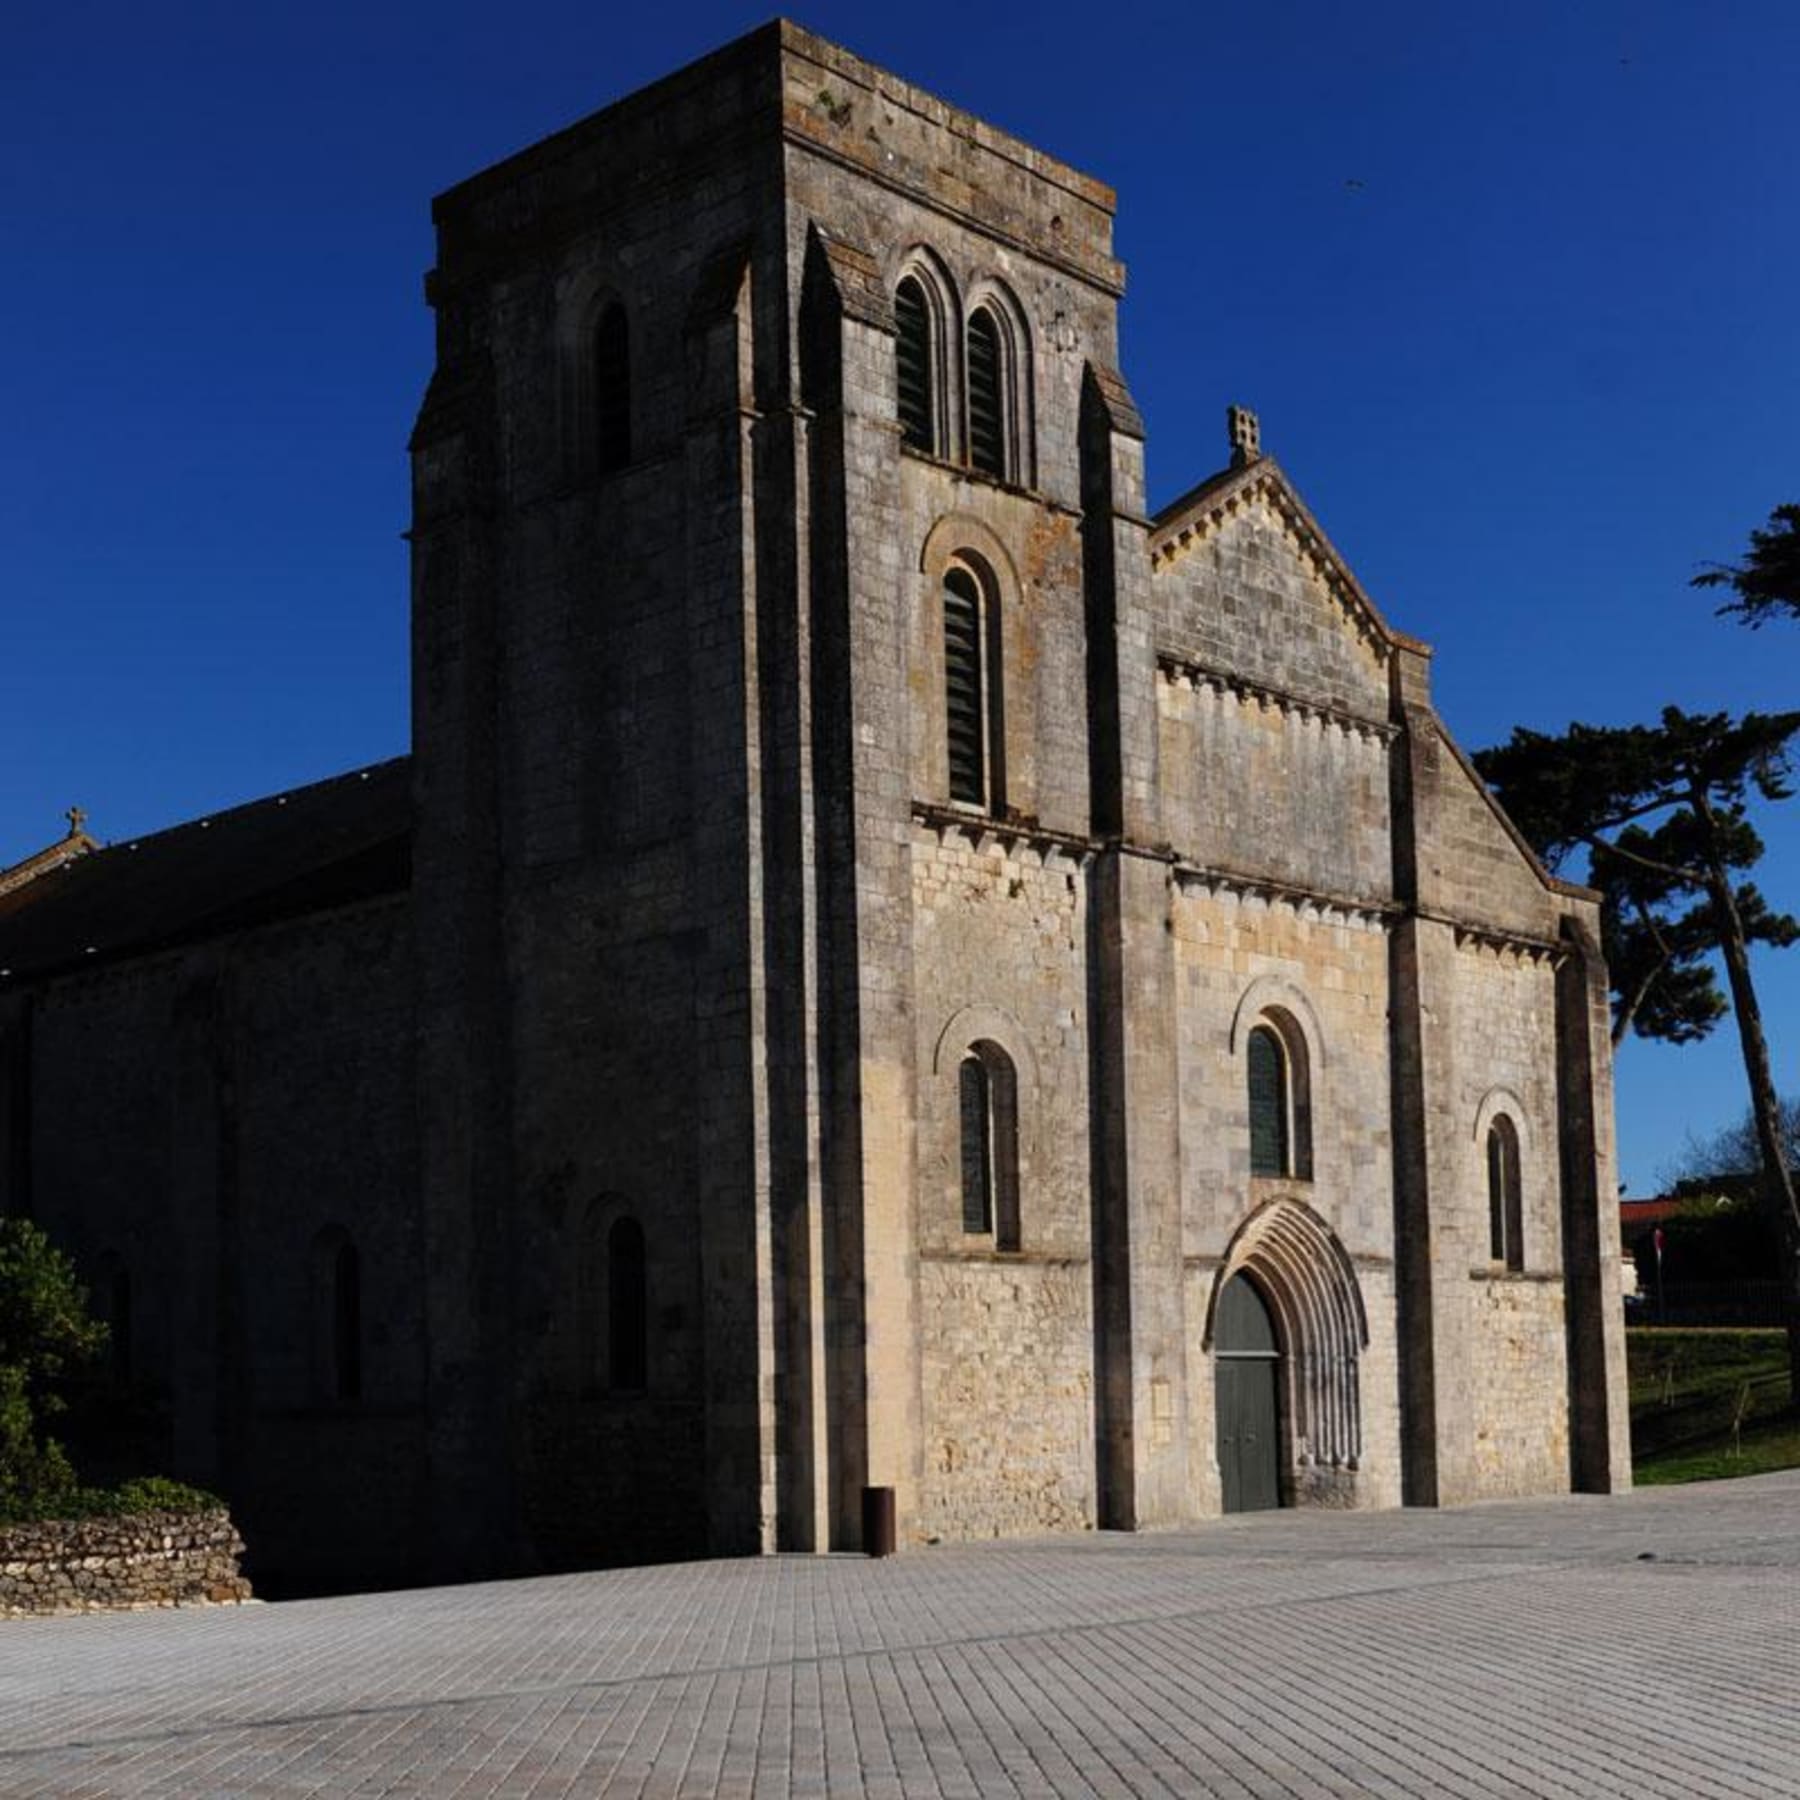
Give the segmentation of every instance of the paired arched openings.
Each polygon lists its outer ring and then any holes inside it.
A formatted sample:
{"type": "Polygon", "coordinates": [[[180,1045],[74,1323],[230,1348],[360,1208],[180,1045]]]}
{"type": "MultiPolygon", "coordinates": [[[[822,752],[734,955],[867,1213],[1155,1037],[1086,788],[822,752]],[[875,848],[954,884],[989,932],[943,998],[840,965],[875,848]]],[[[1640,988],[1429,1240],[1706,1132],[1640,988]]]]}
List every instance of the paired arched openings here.
{"type": "Polygon", "coordinates": [[[903,260],[894,293],[897,419],[906,448],[959,463],[996,479],[1029,486],[1033,473],[1029,331],[1023,310],[1002,283],[988,278],[979,283],[966,310],[942,262],[922,247],[915,247],[903,260]]]}

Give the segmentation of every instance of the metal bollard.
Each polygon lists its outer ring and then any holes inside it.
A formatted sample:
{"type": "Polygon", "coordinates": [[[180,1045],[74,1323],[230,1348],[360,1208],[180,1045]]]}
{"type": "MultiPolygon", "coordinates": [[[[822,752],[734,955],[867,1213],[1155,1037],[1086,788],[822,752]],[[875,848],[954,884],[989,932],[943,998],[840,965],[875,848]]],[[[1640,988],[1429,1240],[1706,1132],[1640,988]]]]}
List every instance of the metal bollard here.
{"type": "Polygon", "coordinates": [[[896,1548],[896,1523],[895,1490],[889,1486],[865,1486],[862,1490],[862,1537],[865,1554],[871,1558],[891,1556],[896,1548]]]}

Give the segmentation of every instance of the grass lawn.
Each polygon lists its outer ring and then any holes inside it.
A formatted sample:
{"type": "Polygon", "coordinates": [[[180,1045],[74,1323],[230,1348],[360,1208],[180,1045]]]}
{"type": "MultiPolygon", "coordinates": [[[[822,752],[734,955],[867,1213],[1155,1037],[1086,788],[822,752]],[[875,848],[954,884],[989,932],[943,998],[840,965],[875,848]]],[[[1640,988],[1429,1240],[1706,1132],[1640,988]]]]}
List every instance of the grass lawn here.
{"type": "Polygon", "coordinates": [[[1800,1466],[1800,1420],[1777,1416],[1788,1400],[1786,1338],[1780,1330],[1632,1327],[1627,1332],[1634,1478],[1641,1486],[1738,1476],[1800,1466]],[[1734,1445],[1733,1420],[1741,1406],[1741,1434],[1734,1445]]]}

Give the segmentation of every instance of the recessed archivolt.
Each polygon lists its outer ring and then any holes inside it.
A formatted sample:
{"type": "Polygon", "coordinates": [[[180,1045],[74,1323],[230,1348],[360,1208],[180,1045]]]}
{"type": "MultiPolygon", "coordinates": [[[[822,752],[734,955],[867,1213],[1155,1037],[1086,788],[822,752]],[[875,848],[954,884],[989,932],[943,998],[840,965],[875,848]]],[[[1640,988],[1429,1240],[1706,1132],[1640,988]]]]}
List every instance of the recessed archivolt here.
{"type": "Polygon", "coordinates": [[[995,582],[1003,603],[1015,597],[1021,590],[1016,568],[1003,542],[991,528],[970,514],[952,513],[941,516],[926,535],[921,549],[919,567],[937,583],[954,560],[973,561],[995,582]]]}
{"type": "Polygon", "coordinates": [[[1472,1141],[1485,1146],[1487,1134],[1496,1118],[1504,1115],[1511,1121],[1522,1149],[1531,1148],[1531,1136],[1527,1110],[1517,1094],[1504,1086],[1494,1086],[1482,1099],[1476,1113],[1472,1141]]]}
{"type": "Polygon", "coordinates": [[[1353,1267],[1339,1240],[1319,1216],[1298,1201],[1282,1197],[1260,1208],[1239,1228],[1213,1281],[1202,1340],[1203,1348],[1211,1350],[1219,1298],[1226,1284],[1239,1273],[1249,1277],[1272,1311],[1285,1362],[1295,1464],[1355,1470],[1361,1457],[1359,1353],[1370,1343],[1367,1316],[1353,1267]]]}
{"type": "Polygon", "coordinates": [[[1263,976],[1253,981],[1240,998],[1230,1026],[1229,1048],[1233,1057],[1244,1055],[1249,1032],[1259,1021],[1272,1018],[1286,1030],[1290,1027],[1299,1031],[1311,1072],[1318,1074],[1324,1067],[1324,1040],[1317,1017],[1305,995],[1295,984],[1278,976],[1263,976]]]}
{"type": "Polygon", "coordinates": [[[932,1073],[954,1072],[971,1044],[982,1041],[994,1042],[1010,1056],[1017,1072],[1021,1105],[1028,1090],[1035,1091],[1038,1071],[1027,1034],[1018,1019],[1002,1007],[977,1002],[958,1009],[946,1022],[935,1043],[932,1056],[932,1073]]]}

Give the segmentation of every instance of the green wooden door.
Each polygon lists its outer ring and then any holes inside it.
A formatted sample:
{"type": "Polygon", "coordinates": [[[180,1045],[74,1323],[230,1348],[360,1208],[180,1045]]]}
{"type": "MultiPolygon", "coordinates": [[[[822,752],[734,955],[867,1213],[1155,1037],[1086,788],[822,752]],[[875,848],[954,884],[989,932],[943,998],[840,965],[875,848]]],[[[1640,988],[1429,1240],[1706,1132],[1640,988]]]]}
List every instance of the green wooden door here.
{"type": "Polygon", "coordinates": [[[1226,1513],[1279,1507],[1279,1345],[1267,1308],[1251,1283],[1242,1275],[1234,1277],[1221,1293],[1215,1330],[1217,1448],[1226,1513]]]}

